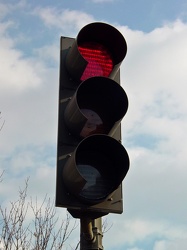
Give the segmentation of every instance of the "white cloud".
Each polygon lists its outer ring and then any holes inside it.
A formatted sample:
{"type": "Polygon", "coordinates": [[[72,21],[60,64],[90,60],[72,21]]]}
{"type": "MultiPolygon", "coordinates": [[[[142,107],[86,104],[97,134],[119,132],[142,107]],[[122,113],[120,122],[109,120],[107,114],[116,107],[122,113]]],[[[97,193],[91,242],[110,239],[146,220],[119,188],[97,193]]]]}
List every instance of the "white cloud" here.
{"type": "Polygon", "coordinates": [[[12,11],[24,8],[25,6],[26,8],[27,3],[26,5],[26,0],[19,0],[18,2],[14,4],[6,3],[0,3],[0,20],[2,19],[12,12],[12,11]]]}
{"type": "Polygon", "coordinates": [[[168,26],[157,29],[147,34],[129,31],[126,29],[122,30],[127,39],[128,49],[127,57],[124,62],[123,68],[124,70],[123,79],[125,79],[124,87],[128,88],[133,94],[138,93],[136,97],[139,104],[148,107],[151,105],[155,105],[155,101],[159,100],[159,95],[164,93],[165,97],[171,98],[169,102],[180,105],[181,109],[183,103],[186,107],[185,95],[182,89],[186,88],[185,81],[187,75],[185,66],[187,51],[186,47],[187,35],[187,25],[177,20],[173,25],[168,26]]]}
{"type": "MultiPolygon", "coordinates": [[[[34,51],[37,56],[41,61],[45,61],[47,64],[51,64],[48,62],[54,62],[55,64],[59,63],[59,57],[60,59],[59,52],[59,48],[56,43],[53,44],[47,45],[40,48],[35,49],[34,51]]],[[[60,42],[60,37],[59,40],[60,42]]]]}
{"type": "Polygon", "coordinates": [[[59,10],[55,8],[51,8],[47,7],[45,8],[38,8],[33,11],[33,14],[39,16],[46,26],[51,27],[55,27],[63,31],[64,35],[64,36],[69,35],[70,35],[84,26],[88,23],[92,22],[95,20],[92,16],[80,11],[76,10],[68,10],[70,9],[59,10]]]}
{"type": "Polygon", "coordinates": [[[133,32],[125,28],[120,29],[126,37],[129,45],[127,56],[122,67],[122,83],[129,97],[129,109],[126,116],[123,121],[124,127],[124,140],[141,135],[148,135],[153,137],[157,137],[156,145],[158,149],[163,152],[165,150],[173,155],[176,151],[182,153],[181,142],[182,138],[184,149],[186,136],[185,129],[187,121],[186,111],[187,107],[186,96],[186,82],[187,76],[186,65],[187,51],[186,47],[187,39],[187,25],[178,20],[172,24],[169,24],[146,34],[139,32],[133,32]]]}
{"type": "Polygon", "coordinates": [[[27,58],[21,50],[16,48],[15,37],[12,37],[8,32],[12,25],[12,23],[8,22],[6,23],[1,23],[0,28],[1,37],[0,40],[0,51],[1,55],[0,60],[0,101],[1,111],[3,115],[3,119],[6,123],[1,134],[1,153],[6,152],[7,149],[13,149],[17,146],[25,144],[40,144],[43,139],[49,142],[52,136],[54,141],[56,140],[56,136],[51,133],[51,126],[53,123],[56,132],[57,101],[58,89],[58,70],[53,68],[48,67],[48,61],[57,60],[59,57],[59,49],[53,45],[51,46],[45,46],[39,50],[32,47],[31,50],[35,51],[34,55],[27,58]],[[41,134],[45,135],[41,140],[41,134]],[[53,51],[53,53],[48,53],[48,51],[53,51]],[[43,133],[38,132],[41,129],[43,133]]]}
{"type": "Polygon", "coordinates": [[[5,18],[3,17],[6,16],[8,12],[9,14],[9,6],[5,4],[0,3],[0,11],[1,9],[0,15],[0,19],[1,19],[5,18]]]}
{"type": "Polygon", "coordinates": [[[179,250],[179,249],[182,250],[186,250],[187,246],[187,241],[186,241],[187,239],[177,239],[179,240],[174,241],[176,240],[163,240],[156,242],[153,250],[179,250]]]}
{"type": "Polygon", "coordinates": [[[32,88],[37,86],[41,84],[41,80],[38,75],[37,72],[37,66],[38,68],[37,62],[32,60],[33,59],[25,58],[24,57],[23,53],[15,48],[14,39],[10,37],[6,34],[8,29],[12,26],[13,23],[9,22],[5,23],[0,24],[0,32],[1,36],[0,41],[0,55],[1,53],[0,62],[0,66],[1,64],[0,71],[0,91],[13,91],[13,92],[18,91],[18,92],[23,90],[26,88],[32,88]]]}
{"type": "Polygon", "coordinates": [[[0,51],[1,55],[0,64],[1,64],[0,75],[1,88],[8,89],[12,88],[12,90],[17,91],[21,91],[25,89],[26,88],[32,88],[37,86],[41,84],[41,80],[40,79],[36,73],[34,62],[31,61],[26,59],[23,59],[21,54],[17,51],[13,49],[7,50],[2,47],[0,51]]]}
{"type": "Polygon", "coordinates": [[[136,219],[134,218],[130,220],[126,217],[123,221],[115,215],[116,216],[112,216],[113,225],[111,229],[106,233],[108,234],[103,236],[108,238],[106,240],[104,237],[104,244],[107,249],[121,249],[125,247],[125,249],[134,250],[139,250],[148,249],[142,246],[146,245],[147,239],[151,243],[152,241],[153,249],[156,250],[169,250],[167,249],[178,250],[174,246],[178,246],[178,249],[185,250],[186,242],[187,238],[185,233],[187,228],[185,227],[178,227],[174,225],[166,223],[168,222],[161,220],[154,221],[156,220],[136,219]],[[115,241],[111,242],[112,241],[108,242],[108,239],[113,239],[114,235],[115,231],[115,241]],[[170,249],[169,246],[174,247],[170,249]],[[139,247],[140,243],[142,247],[139,247]]]}

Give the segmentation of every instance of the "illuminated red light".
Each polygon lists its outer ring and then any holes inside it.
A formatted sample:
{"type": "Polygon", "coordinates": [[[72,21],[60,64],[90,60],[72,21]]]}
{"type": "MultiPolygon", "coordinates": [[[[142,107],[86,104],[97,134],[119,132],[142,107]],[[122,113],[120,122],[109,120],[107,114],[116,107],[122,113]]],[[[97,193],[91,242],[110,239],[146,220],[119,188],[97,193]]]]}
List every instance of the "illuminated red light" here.
{"type": "Polygon", "coordinates": [[[108,77],[112,71],[113,69],[113,62],[111,54],[106,47],[101,44],[94,42],[85,42],[78,47],[81,54],[88,63],[81,77],[81,81],[88,79],[89,77],[98,76],[103,76],[108,77]]]}

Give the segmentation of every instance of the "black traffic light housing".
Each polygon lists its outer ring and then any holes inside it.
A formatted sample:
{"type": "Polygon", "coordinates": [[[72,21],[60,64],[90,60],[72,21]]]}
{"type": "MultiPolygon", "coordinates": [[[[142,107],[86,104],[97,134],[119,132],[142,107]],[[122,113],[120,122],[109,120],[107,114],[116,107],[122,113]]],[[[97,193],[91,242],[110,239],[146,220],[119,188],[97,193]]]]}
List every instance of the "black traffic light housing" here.
{"type": "Polygon", "coordinates": [[[56,206],[63,207],[67,207],[71,214],[75,217],[79,218],[86,215],[93,219],[104,215],[108,213],[122,213],[123,209],[122,196],[122,187],[121,183],[125,176],[129,168],[129,158],[125,149],[121,144],[121,127],[120,123],[128,108],[128,99],[126,94],[120,85],[120,78],[119,67],[126,54],[127,48],[125,40],[121,34],[113,27],[104,23],[91,23],[84,27],[79,33],[76,39],[61,36],[60,65],[59,109],[58,132],[57,160],[56,201],[56,206]],[[107,57],[112,67],[109,64],[109,69],[104,69],[107,57]],[[94,51],[91,55],[91,60],[87,58],[87,53],[94,51]],[[98,64],[97,54],[101,59],[98,64]],[[104,53],[99,51],[106,48],[104,53]],[[110,56],[105,56],[108,52],[110,56]]]}

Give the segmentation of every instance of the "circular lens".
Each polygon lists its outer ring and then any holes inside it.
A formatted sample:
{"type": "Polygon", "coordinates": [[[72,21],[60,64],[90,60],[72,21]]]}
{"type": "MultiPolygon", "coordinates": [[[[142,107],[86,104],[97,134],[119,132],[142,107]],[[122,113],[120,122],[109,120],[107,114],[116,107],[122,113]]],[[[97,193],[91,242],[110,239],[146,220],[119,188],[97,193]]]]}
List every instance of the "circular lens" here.
{"type": "Polygon", "coordinates": [[[99,43],[93,42],[86,42],[84,43],[79,45],[79,47],[78,47],[81,54],[88,63],[81,77],[81,81],[88,79],[89,77],[98,76],[104,76],[108,77],[110,74],[113,68],[113,63],[111,54],[106,47],[99,43]]]}
{"type": "Polygon", "coordinates": [[[112,177],[109,173],[111,168],[111,163],[108,158],[104,155],[97,152],[98,153],[90,151],[85,151],[80,154],[79,153],[79,158],[77,160],[77,168],[82,177],[84,178],[86,182],[84,186],[79,194],[81,197],[90,200],[97,200],[105,198],[110,192],[110,191],[112,187],[113,180],[112,182],[112,177]]]}

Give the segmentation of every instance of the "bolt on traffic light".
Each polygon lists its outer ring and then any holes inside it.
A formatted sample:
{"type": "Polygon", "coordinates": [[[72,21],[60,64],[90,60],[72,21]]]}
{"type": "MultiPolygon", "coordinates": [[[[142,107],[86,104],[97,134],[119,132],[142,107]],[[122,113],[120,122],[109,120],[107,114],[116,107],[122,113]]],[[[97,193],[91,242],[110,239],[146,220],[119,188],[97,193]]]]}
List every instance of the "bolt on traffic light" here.
{"type": "Polygon", "coordinates": [[[114,213],[122,213],[123,209],[122,196],[122,186],[121,184],[127,173],[129,168],[129,158],[127,153],[121,142],[121,121],[128,109],[128,99],[126,93],[120,85],[120,65],[126,55],[127,49],[126,41],[120,32],[109,24],[103,23],[91,23],[81,29],[76,39],[61,36],[60,63],[59,109],[58,130],[57,162],[56,197],[56,206],[62,207],[66,207],[74,217],[79,217],[87,215],[91,218],[96,218],[111,212],[114,213]]]}

